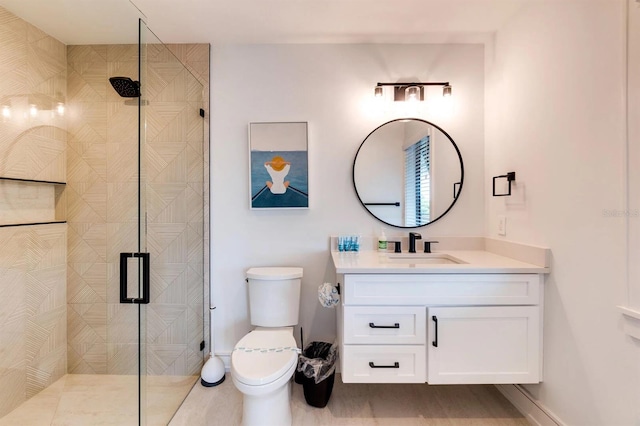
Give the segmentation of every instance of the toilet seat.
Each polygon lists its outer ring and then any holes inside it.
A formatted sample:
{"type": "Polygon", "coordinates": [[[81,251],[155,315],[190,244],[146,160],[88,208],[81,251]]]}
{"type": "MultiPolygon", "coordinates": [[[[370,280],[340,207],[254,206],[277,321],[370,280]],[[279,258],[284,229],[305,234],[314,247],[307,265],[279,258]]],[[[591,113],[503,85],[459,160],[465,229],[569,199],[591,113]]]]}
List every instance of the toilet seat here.
{"type": "Polygon", "coordinates": [[[250,386],[264,386],[276,381],[291,371],[297,363],[298,351],[291,327],[281,328],[257,329],[244,336],[236,345],[232,354],[231,361],[232,377],[237,381],[250,386]]]}

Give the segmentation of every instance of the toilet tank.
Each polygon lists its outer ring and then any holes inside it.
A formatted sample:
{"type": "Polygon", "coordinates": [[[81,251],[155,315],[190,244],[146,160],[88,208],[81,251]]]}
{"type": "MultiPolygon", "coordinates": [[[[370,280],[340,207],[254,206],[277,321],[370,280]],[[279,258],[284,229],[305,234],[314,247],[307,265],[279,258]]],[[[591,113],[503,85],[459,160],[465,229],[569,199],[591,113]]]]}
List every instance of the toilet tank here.
{"type": "Polygon", "coordinates": [[[301,280],[303,271],[300,267],[262,267],[258,268],[250,268],[247,272],[247,277],[249,293],[250,319],[252,325],[264,327],[277,327],[292,326],[298,324],[301,280]]]}

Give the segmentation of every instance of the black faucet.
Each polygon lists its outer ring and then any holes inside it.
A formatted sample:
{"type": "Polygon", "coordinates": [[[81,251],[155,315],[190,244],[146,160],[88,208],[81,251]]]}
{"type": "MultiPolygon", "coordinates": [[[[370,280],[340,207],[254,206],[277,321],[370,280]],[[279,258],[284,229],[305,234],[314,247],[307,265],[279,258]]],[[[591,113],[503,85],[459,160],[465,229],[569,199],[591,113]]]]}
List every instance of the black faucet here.
{"type": "Polygon", "coordinates": [[[401,241],[388,241],[388,243],[393,243],[395,248],[394,249],[394,253],[400,253],[402,252],[401,245],[401,241]]]}
{"type": "Polygon", "coordinates": [[[422,239],[421,234],[414,232],[410,232],[409,235],[409,253],[416,253],[416,252],[415,244],[416,240],[422,239]]]}
{"type": "Polygon", "coordinates": [[[439,242],[437,241],[425,241],[424,244],[424,253],[431,253],[431,244],[434,244],[439,242]]]}

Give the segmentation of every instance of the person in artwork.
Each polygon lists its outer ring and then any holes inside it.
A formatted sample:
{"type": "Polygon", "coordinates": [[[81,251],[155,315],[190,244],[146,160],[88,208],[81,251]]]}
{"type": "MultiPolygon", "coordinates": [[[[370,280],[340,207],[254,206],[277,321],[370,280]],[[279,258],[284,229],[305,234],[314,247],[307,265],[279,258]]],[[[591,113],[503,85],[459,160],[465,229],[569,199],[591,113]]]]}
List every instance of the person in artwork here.
{"type": "Polygon", "coordinates": [[[283,194],[286,192],[290,182],[284,180],[288,174],[290,169],[290,162],[285,161],[281,156],[274,156],[271,161],[265,162],[265,167],[271,178],[271,181],[267,181],[266,184],[272,194],[283,194]]]}

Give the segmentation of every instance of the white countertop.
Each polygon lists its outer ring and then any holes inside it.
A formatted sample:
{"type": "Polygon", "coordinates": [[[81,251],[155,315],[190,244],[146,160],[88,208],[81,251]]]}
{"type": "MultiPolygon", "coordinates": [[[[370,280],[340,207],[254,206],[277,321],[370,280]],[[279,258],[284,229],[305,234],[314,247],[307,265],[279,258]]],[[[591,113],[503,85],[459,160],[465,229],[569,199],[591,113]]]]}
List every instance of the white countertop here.
{"type": "Polygon", "coordinates": [[[352,273],[364,274],[368,273],[403,274],[427,274],[514,273],[550,273],[550,268],[523,262],[507,257],[498,255],[487,251],[473,250],[447,250],[443,251],[433,251],[434,255],[440,254],[452,256],[465,263],[455,264],[430,264],[389,262],[387,254],[374,251],[344,252],[332,251],[331,255],[337,274],[352,273]]]}

